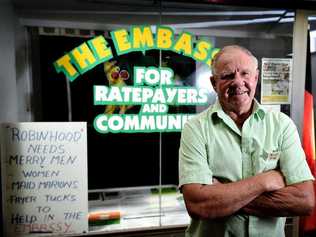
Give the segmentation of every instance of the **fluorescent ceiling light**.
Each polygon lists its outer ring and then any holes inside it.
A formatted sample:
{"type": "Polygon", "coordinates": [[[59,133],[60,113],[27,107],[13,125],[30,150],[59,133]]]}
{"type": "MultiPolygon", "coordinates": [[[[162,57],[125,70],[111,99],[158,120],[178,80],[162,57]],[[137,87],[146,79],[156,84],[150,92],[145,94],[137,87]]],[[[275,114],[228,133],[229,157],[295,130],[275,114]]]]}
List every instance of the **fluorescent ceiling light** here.
{"type": "Polygon", "coordinates": [[[166,24],[169,26],[175,28],[205,28],[223,26],[243,25],[250,24],[257,24],[271,22],[277,22],[279,19],[279,17],[273,17],[269,18],[254,19],[248,20],[237,20],[217,21],[201,22],[173,24],[166,24]]]}

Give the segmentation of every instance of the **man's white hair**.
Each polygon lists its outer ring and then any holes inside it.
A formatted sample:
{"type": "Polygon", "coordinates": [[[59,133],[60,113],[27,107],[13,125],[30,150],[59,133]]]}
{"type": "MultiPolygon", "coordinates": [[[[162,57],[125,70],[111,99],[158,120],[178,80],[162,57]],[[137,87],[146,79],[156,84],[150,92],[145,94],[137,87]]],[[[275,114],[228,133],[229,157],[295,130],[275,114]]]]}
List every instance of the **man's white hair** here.
{"type": "Polygon", "coordinates": [[[224,47],[216,54],[212,60],[212,64],[211,67],[213,75],[216,75],[216,70],[217,64],[221,56],[229,50],[236,49],[237,49],[245,53],[250,56],[254,63],[256,70],[258,67],[258,61],[256,57],[247,49],[241,46],[237,45],[229,45],[224,47]]]}

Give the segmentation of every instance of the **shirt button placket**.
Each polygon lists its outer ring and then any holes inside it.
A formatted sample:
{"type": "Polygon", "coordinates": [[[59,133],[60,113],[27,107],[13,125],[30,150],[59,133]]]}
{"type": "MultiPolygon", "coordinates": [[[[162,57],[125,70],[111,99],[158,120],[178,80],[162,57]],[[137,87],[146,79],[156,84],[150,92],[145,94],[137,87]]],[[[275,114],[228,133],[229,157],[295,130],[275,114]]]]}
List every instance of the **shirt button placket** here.
{"type": "Polygon", "coordinates": [[[242,164],[243,178],[246,178],[251,176],[252,174],[252,168],[251,157],[249,155],[249,143],[247,137],[243,136],[242,137],[241,145],[242,157],[242,164]]]}

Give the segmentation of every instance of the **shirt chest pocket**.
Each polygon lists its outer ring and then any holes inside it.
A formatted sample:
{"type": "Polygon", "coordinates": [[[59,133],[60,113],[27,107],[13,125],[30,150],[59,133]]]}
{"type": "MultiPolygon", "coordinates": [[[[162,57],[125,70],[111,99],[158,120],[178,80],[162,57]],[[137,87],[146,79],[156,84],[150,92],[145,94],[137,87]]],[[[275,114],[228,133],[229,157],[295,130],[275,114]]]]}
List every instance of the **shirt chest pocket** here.
{"type": "Polygon", "coordinates": [[[252,161],[254,168],[255,166],[255,172],[256,174],[271,170],[277,169],[279,166],[279,161],[281,152],[277,150],[273,149],[260,149],[260,148],[253,152],[251,159],[252,157],[252,161]]]}

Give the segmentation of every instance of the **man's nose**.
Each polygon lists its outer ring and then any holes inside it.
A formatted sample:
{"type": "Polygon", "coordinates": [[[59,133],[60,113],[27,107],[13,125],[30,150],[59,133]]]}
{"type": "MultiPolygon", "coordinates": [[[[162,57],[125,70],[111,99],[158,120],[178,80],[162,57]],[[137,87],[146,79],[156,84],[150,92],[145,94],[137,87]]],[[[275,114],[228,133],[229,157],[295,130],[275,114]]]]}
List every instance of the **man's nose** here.
{"type": "Polygon", "coordinates": [[[234,79],[232,81],[232,85],[236,85],[237,86],[242,85],[246,84],[245,83],[244,79],[239,72],[235,72],[234,79]]]}

